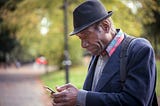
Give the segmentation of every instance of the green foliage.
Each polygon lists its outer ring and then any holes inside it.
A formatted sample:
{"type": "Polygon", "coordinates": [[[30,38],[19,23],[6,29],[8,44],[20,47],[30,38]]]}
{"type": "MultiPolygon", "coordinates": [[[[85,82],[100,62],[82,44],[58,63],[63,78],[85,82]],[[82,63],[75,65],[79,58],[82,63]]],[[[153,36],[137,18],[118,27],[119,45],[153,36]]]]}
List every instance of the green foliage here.
{"type": "Polygon", "coordinates": [[[83,59],[82,58],[83,51],[80,45],[81,45],[80,42],[80,41],[77,36],[73,36],[68,40],[70,40],[69,44],[69,48],[70,54],[73,54],[71,55],[70,56],[72,63],[75,63],[72,65],[76,65],[81,64],[82,61],[79,61],[83,59]]]}
{"type": "MultiPolygon", "coordinates": [[[[15,50],[12,53],[13,57],[18,58],[18,56],[21,60],[25,61],[32,60],[38,56],[40,55],[44,55],[47,59],[49,62],[49,64],[54,64],[60,66],[61,66],[62,62],[64,58],[64,28],[63,23],[64,25],[63,14],[63,0],[41,0],[41,2],[38,1],[40,0],[10,0],[10,3],[7,4],[11,5],[13,1],[14,6],[16,7],[14,11],[6,11],[2,16],[5,22],[9,23],[9,25],[11,25],[16,26],[16,30],[15,35],[19,42],[19,46],[17,46],[15,50]],[[46,34],[42,34],[40,30],[43,26],[44,29],[44,27],[48,28],[48,32],[46,34]],[[47,20],[47,22],[42,24],[43,19],[47,20]]],[[[135,36],[140,36],[141,32],[141,27],[140,23],[138,23],[135,17],[130,11],[124,4],[118,0],[102,0],[108,10],[112,10],[114,12],[112,17],[116,27],[120,28],[126,32],[135,36]]],[[[68,40],[69,44],[69,48],[70,58],[72,60],[72,64],[74,65],[81,64],[82,57],[83,51],[80,46],[80,40],[76,37],[69,37],[68,40]]],[[[72,12],[77,5],[78,5],[85,0],[68,0],[69,3],[68,8],[68,33],[72,31],[73,30],[72,13],[72,12]]]]}
{"type": "Polygon", "coordinates": [[[4,62],[8,62],[9,58],[6,59],[6,55],[7,56],[17,47],[15,46],[19,46],[19,43],[16,37],[16,34],[17,26],[6,21],[5,22],[5,17],[7,16],[9,12],[13,12],[16,8],[16,2],[18,3],[20,1],[16,0],[18,1],[2,1],[0,3],[0,61],[4,62]]]}
{"type": "Polygon", "coordinates": [[[8,26],[4,24],[1,24],[0,29],[1,29],[0,32],[0,52],[7,53],[8,51],[8,53],[12,51],[18,42],[17,41],[14,34],[14,29],[8,28],[8,26]]]}
{"type": "Polygon", "coordinates": [[[136,17],[137,17],[136,15],[132,13],[130,9],[125,6],[121,1],[122,0],[101,0],[105,5],[108,11],[113,11],[113,15],[111,16],[115,25],[115,27],[122,29],[122,30],[128,34],[135,36],[140,36],[142,33],[142,27],[140,23],[139,22],[136,17]]]}
{"type": "MultiPolygon", "coordinates": [[[[17,31],[17,35],[23,48],[24,48],[27,53],[29,57],[27,58],[31,58],[36,57],[39,55],[44,55],[47,59],[49,62],[49,64],[55,64],[61,66],[63,59],[64,40],[63,13],[62,5],[63,1],[60,1],[44,0],[40,2],[37,0],[24,0],[18,5],[18,9],[13,13],[9,15],[13,18],[12,23],[19,23],[19,30],[17,31]],[[49,31],[46,35],[42,35],[40,32],[40,28],[42,27],[41,23],[40,23],[44,17],[48,19],[49,23],[49,28],[48,26],[49,31]]],[[[80,54],[82,53],[80,48],[77,44],[73,45],[74,44],[70,43],[70,39],[69,40],[69,47],[71,55],[71,59],[73,64],[78,64],[81,58],[80,54]],[[76,49],[77,53],[76,57],[75,52],[73,48],[78,48],[76,49]]],[[[72,40],[71,41],[72,42],[78,41],[76,39],[72,40]]]]}
{"type": "Polygon", "coordinates": [[[137,1],[141,2],[142,6],[143,7],[139,9],[139,14],[138,12],[139,18],[140,20],[143,25],[143,36],[147,37],[152,43],[153,44],[155,49],[155,52],[158,56],[158,45],[160,45],[160,35],[159,37],[160,33],[160,29],[159,31],[160,25],[160,5],[159,0],[139,0],[137,1]]]}

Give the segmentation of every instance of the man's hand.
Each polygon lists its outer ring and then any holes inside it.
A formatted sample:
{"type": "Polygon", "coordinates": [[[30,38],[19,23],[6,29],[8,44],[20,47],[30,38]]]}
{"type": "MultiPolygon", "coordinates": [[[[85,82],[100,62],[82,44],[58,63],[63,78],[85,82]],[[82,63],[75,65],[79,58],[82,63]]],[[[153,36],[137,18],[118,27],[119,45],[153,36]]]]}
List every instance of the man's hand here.
{"type": "Polygon", "coordinates": [[[56,88],[58,92],[57,93],[53,93],[52,95],[53,99],[54,104],[53,102],[53,106],[75,106],[76,105],[76,101],[78,92],[78,89],[72,85],[71,84],[67,84],[65,85],[60,87],[56,87],[56,88]]]}

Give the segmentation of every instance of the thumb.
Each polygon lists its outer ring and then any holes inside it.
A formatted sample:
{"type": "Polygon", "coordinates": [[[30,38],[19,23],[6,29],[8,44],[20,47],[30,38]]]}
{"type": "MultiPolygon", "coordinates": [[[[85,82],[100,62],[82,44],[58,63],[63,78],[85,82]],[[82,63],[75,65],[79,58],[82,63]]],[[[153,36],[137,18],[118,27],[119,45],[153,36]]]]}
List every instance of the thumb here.
{"type": "Polygon", "coordinates": [[[69,88],[69,87],[73,87],[72,86],[69,82],[68,84],[66,84],[62,86],[56,87],[56,90],[59,92],[63,91],[69,88]]]}

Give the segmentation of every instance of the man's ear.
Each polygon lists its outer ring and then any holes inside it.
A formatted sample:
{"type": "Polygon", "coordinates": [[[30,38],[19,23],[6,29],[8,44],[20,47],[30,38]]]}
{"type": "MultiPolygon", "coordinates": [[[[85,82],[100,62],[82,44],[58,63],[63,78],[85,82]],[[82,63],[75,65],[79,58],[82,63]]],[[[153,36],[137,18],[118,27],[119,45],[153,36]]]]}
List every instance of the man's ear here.
{"type": "Polygon", "coordinates": [[[111,25],[110,21],[106,19],[107,20],[104,20],[102,21],[100,26],[102,27],[104,31],[108,33],[111,27],[111,25]]]}

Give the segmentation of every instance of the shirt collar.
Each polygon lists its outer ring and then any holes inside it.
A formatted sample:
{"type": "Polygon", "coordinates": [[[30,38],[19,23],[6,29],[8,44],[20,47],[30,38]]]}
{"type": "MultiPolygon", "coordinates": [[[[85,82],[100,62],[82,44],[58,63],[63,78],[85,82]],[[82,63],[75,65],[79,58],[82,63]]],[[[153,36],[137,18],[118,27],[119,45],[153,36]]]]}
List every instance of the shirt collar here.
{"type": "Polygon", "coordinates": [[[102,53],[102,55],[106,54],[107,53],[109,57],[113,54],[116,49],[120,44],[124,38],[124,34],[122,30],[118,29],[117,28],[117,33],[113,39],[112,40],[107,47],[102,53]]]}

